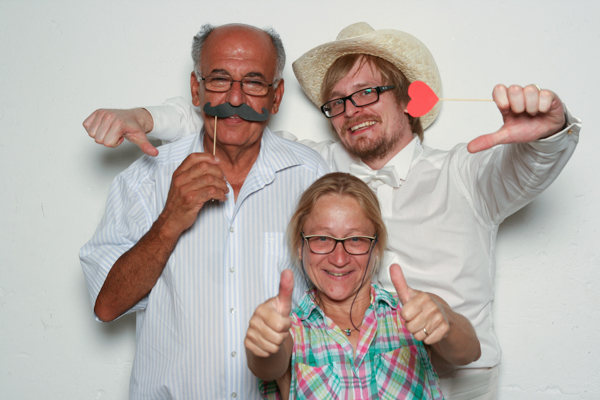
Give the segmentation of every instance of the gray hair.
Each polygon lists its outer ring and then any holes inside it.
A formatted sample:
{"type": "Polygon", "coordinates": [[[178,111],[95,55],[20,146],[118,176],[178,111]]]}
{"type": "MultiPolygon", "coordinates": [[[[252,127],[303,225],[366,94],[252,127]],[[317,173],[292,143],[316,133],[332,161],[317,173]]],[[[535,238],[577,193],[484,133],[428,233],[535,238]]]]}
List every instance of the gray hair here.
{"type": "MultiPolygon", "coordinates": [[[[191,55],[194,63],[194,70],[198,79],[199,79],[200,75],[201,52],[205,41],[212,31],[218,27],[208,23],[203,25],[198,33],[194,36],[191,55]]],[[[277,61],[275,80],[278,81],[282,79],[284,66],[285,66],[286,58],[284,47],[280,36],[271,26],[265,29],[262,29],[270,38],[275,48],[277,61]]]]}

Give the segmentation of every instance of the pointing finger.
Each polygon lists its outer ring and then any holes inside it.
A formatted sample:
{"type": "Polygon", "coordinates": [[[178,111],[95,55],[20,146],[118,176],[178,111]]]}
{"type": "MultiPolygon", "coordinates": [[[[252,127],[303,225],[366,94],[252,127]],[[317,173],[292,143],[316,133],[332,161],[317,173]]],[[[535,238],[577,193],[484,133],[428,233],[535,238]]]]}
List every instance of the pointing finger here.
{"type": "Polygon", "coordinates": [[[146,154],[152,156],[158,156],[158,151],[149,141],[144,133],[140,133],[142,134],[137,134],[129,135],[128,138],[131,142],[139,146],[142,151],[146,154]]]}

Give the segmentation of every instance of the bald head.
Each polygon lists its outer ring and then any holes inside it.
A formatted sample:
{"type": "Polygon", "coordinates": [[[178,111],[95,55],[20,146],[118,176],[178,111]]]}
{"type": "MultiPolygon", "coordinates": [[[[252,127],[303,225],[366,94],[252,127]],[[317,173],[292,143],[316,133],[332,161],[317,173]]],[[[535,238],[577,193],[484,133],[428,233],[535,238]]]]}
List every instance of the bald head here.
{"type": "Polygon", "coordinates": [[[204,24],[193,39],[192,56],[194,63],[194,70],[200,72],[201,69],[202,57],[206,57],[206,52],[203,50],[208,46],[216,45],[220,46],[226,43],[230,46],[235,46],[241,52],[243,52],[243,47],[249,43],[253,46],[259,46],[264,49],[265,54],[272,56],[275,70],[275,77],[277,80],[281,79],[286,60],[285,51],[280,36],[272,28],[260,29],[249,25],[239,24],[229,24],[216,27],[210,24],[204,24]]]}

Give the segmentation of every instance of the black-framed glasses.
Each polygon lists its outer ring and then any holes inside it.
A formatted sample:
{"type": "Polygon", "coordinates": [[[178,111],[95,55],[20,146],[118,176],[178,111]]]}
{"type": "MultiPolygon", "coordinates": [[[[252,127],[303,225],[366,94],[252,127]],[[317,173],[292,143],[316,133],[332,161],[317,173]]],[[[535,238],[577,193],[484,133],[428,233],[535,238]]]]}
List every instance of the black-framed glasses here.
{"type": "Polygon", "coordinates": [[[363,107],[374,103],[379,100],[379,94],[396,87],[392,85],[388,86],[381,86],[366,88],[353,93],[348,96],[335,99],[327,102],[321,106],[321,110],[327,118],[332,118],[345,112],[346,105],[346,101],[350,100],[355,107],[363,107]]]}
{"type": "Polygon", "coordinates": [[[196,76],[204,82],[204,85],[207,90],[215,92],[226,92],[230,90],[234,82],[239,82],[244,93],[248,95],[257,96],[261,96],[266,95],[270,87],[274,85],[278,81],[276,80],[271,84],[262,80],[252,77],[246,77],[241,80],[235,80],[229,76],[221,75],[214,75],[202,77],[196,72],[196,76]]]}
{"type": "Polygon", "coordinates": [[[366,236],[354,236],[343,238],[337,238],[325,235],[305,235],[302,231],[300,236],[305,240],[310,251],[316,254],[328,254],[333,252],[338,242],[341,242],[343,247],[348,254],[355,255],[363,255],[368,253],[372,249],[373,243],[377,237],[376,233],[374,237],[366,236]]]}

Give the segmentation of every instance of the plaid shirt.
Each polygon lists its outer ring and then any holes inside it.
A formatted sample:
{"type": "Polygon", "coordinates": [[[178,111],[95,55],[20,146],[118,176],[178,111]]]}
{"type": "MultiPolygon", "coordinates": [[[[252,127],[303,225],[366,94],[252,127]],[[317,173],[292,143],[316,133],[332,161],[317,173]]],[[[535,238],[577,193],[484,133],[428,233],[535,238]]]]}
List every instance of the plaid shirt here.
{"type": "MultiPolygon", "coordinates": [[[[400,315],[401,308],[397,297],[373,285],[371,291],[371,304],[365,313],[355,357],[353,347],[345,334],[323,312],[314,302],[315,289],[309,290],[292,314],[292,326],[291,331],[294,342],[292,358],[292,374],[290,399],[443,399],[437,377],[423,343],[416,340],[406,328],[400,315]]],[[[261,382],[262,395],[268,399],[280,399],[276,382],[261,382]]]]}

